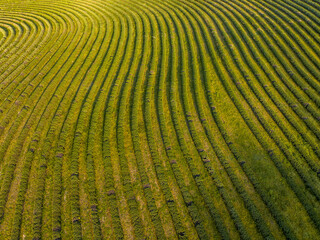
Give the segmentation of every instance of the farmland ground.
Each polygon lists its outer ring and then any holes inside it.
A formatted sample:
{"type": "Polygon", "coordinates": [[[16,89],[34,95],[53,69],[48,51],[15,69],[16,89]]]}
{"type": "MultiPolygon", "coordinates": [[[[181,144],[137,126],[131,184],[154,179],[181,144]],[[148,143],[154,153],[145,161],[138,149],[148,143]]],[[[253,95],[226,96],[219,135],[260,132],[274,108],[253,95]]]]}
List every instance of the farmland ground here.
{"type": "Polygon", "coordinates": [[[320,0],[118,0],[2,0],[0,4],[0,239],[278,239],[320,239],[320,0]]]}

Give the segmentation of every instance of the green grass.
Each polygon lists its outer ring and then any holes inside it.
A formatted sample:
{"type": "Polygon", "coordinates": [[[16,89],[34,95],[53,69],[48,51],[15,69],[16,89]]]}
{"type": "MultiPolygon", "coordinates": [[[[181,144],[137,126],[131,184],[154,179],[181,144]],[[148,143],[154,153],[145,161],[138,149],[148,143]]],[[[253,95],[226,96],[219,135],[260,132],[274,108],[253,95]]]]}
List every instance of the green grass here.
{"type": "Polygon", "coordinates": [[[57,0],[21,1],[7,0],[0,9],[0,239],[289,239],[319,239],[320,231],[320,26],[320,0],[147,0],[86,0],[57,0]]]}

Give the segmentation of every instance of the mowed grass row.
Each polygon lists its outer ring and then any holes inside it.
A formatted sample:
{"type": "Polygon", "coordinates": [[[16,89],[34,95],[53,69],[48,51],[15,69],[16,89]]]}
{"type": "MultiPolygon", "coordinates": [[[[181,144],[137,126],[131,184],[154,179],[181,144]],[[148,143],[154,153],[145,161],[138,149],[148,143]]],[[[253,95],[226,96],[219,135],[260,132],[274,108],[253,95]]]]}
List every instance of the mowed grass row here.
{"type": "Polygon", "coordinates": [[[34,2],[9,0],[0,11],[0,239],[266,239],[317,239],[320,233],[320,133],[319,90],[320,70],[319,1],[241,0],[196,1],[158,0],[90,1],[44,0],[34,2]]]}

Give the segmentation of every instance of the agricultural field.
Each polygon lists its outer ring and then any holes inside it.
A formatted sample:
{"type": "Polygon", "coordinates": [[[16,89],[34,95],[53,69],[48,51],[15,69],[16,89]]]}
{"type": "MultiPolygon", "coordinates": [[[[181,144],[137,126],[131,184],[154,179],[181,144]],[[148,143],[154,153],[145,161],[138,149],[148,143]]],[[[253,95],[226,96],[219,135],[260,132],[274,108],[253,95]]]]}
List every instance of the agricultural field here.
{"type": "Polygon", "coordinates": [[[320,0],[0,0],[0,239],[48,240],[75,239],[265,239],[320,240],[320,0]]]}

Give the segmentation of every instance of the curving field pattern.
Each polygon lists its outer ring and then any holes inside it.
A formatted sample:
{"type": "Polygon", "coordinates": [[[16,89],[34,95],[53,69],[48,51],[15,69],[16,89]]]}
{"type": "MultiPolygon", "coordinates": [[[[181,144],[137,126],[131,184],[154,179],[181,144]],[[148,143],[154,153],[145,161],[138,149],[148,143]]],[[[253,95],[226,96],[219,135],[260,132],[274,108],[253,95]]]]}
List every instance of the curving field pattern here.
{"type": "Polygon", "coordinates": [[[55,239],[250,239],[254,240],[263,239],[320,239],[320,0],[58,0],[1,0],[0,5],[0,239],[55,239]]]}

